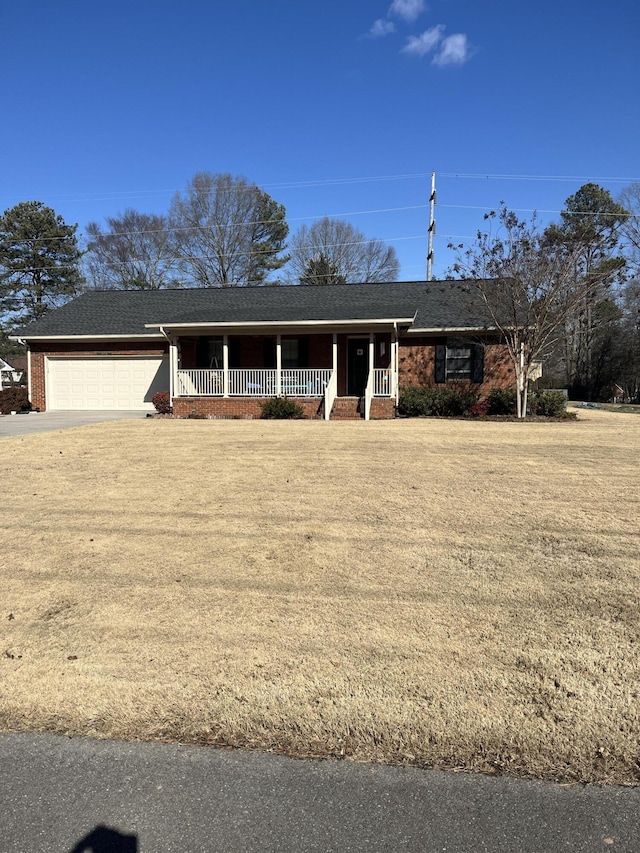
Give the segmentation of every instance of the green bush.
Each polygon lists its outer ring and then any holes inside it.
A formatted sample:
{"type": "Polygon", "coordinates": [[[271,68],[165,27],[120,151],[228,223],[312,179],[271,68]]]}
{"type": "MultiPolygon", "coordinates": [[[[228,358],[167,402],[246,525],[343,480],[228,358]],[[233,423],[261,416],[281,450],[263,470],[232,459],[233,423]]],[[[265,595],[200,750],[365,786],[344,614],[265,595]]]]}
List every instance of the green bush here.
{"type": "Polygon", "coordinates": [[[491,390],[487,398],[488,410],[488,415],[512,415],[516,413],[517,403],[517,392],[513,389],[506,389],[496,388],[491,390]]]}
{"type": "Polygon", "coordinates": [[[298,404],[286,397],[274,397],[266,400],[261,406],[261,418],[266,419],[300,419],[304,418],[304,409],[298,404]]]}
{"type": "Polygon", "coordinates": [[[566,402],[566,398],[563,392],[558,390],[540,390],[532,394],[529,401],[531,414],[545,417],[560,418],[565,416],[566,402]]]}
{"type": "Polygon", "coordinates": [[[28,398],[28,393],[26,388],[18,387],[10,387],[0,391],[0,413],[6,415],[13,411],[20,412],[27,412],[31,410],[31,404],[28,398]]]}
{"type": "Polygon", "coordinates": [[[398,413],[407,417],[416,417],[425,415],[429,406],[430,393],[432,389],[414,386],[408,386],[400,390],[398,405],[398,413]]]}
{"type": "Polygon", "coordinates": [[[470,413],[477,402],[479,396],[477,392],[472,390],[442,387],[422,387],[408,386],[401,390],[399,399],[398,410],[400,414],[409,417],[424,416],[447,417],[458,417],[470,413]]]}

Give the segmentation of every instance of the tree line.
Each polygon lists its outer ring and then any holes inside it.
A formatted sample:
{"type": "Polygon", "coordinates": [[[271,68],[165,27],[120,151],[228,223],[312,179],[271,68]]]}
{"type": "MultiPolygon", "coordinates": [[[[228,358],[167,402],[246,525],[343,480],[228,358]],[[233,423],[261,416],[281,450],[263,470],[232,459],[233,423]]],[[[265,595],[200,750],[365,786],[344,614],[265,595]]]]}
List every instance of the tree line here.
{"type": "Polygon", "coordinates": [[[451,272],[478,290],[495,325],[505,339],[517,378],[518,413],[526,413],[528,380],[535,361],[543,361],[546,387],[566,387],[571,399],[606,400],[616,397],[640,403],[640,183],[629,186],[616,201],[604,188],[589,182],[567,199],[559,221],[542,228],[536,215],[526,222],[504,206],[485,215],[486,226],[470,244],[449,245],[457,254],[451,272]]]}
{"type": "MultiPolygon", "coordinates": [[[[200,172],[173,198],[166,214],[148,214],[132,209],[86,226],[86,249],[80,250],[77,225],[68,225],[52,209],[37,201],[22,202],[0,216],[0,352],[8,352],[7,334],[86,289],[156,289],[170,287],[218,287],[289,284],[323,285],[397,280],[399,264],[395,250],[379,239],[370,239],[348,222],[326,217],[309,226],[304,225],[290,238],[285,208],[257,186],[235,175],[200,172]]],[[[615,200],[607,190],[589,182],[567,199],[559,221],[542,229],[535,216],[527,223],[503,206],[485,216],[488,227],[467,245],[449,246],[457,252],[451,275],[474,281],[510,349],[524,395],[531,363],[544,357],[546,380],[568,388],[573,398],[598,399],[618,393],[631,400],[640,398],[640,183],[631,184],[615,200]]]]}
{"type": "Polygon", "coordinates": [[[397,278],[400,266],[395,249],[376,239],[369,238],[350,223],[326,217],[310,226],[302,226],[287,245],[289,230],[284,207],[256,185],[233,175],[197,172],[183,192],[176,193],[166,214],[149,214],[132,209],[106,219],[104,224],[90,222],[86,227],[86,248],[81,252],[77,225],[68,225],[52,209],[37,201],[22,202],[0,216],[0,323],[18,325],[36,319],[82,289],[156,289],[170,287],[226,287],[305,283],[321,285],[362,281],[392,281],[397,278]]]}

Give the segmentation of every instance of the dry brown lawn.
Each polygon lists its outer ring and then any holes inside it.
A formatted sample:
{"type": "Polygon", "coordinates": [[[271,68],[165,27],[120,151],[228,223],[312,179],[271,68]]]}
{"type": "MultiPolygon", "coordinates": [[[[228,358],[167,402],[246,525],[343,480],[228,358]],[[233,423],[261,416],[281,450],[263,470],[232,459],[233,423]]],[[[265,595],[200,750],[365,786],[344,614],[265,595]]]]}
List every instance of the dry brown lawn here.
{"type": "Polygon", "coordinates": [[[287,422],[125,421],[2,441],[3,486],[0,573],[0,729],[29,730],[250,746],[298,755],[328,755],[575,780],[640,784],[640,578],[639,547],[640,420],[628,415],[584,410],[576,422],[526,424],[427,420],[359,423],[287,422]]]}

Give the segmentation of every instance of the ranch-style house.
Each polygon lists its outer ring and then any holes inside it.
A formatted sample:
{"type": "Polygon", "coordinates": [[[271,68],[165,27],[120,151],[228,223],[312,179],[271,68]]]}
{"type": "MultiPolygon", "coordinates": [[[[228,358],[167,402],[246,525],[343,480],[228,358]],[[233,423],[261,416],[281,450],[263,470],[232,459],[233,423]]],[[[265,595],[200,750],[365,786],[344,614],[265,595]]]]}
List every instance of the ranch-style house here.
{"type": "Polygon", "coordinates": [[[505,348],[473,284],[450,280],[321,286],[276,286],[140,291],[89,291],[24,328],[13,336],[27,344],[29,395],[35,410],[153,410],[152,397],[159,391],[169,391],[175,416],[204,415],[216,418],[260,417],[260,404],[270,397],[285,395],[298,401],[308,418],[394,418],[400,388],[409,385],[445,385],[473,387],[484,397],[493,387],[513,387],[513,371],[505,348]]]}

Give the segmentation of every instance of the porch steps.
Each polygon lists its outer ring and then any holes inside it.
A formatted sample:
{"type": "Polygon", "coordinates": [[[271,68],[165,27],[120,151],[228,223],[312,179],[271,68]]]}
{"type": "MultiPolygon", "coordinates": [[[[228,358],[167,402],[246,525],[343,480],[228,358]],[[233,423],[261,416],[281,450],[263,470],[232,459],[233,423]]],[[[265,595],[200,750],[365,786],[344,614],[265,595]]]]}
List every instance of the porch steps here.
{"type": "Polygon", "coordinates": [[[334,401],[330,416],[330,420],[361,420],[363,417],[363,412],[361,404],[361,398],[357,397],[337,397],[334,401]]]}

